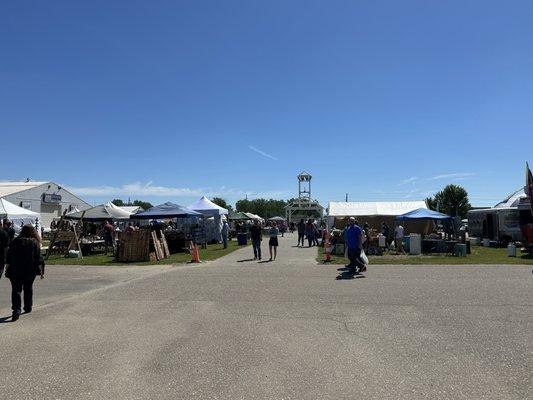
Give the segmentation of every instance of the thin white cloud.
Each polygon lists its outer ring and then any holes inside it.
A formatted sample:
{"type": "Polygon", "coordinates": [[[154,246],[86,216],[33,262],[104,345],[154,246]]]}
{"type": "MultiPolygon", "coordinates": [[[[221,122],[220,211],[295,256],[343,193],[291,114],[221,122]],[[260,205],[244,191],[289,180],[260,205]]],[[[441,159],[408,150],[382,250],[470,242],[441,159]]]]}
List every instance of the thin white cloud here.
{"type": "Polygon", "coordinates": [[[161,186],[153,185],[151,181],[145,184],[138,182],[126,184],[119,186],[110,186],[106,185],[100,186],[74,187],[69,187],[70,191],[79,196],[100,197],[122,196],[157,197],[189,197],[194,198],[204,195],[210,197],[221,196],[233,198],[242,198],[246,196],[249,198],[279,198],[286,197],[289,193],[284,190],[274,190],[258,192],[229,188],[223,186],[217,189],[211,188],[188,188],[161,186]]]}
{"type": "Polygon", "coordinates": [[[253,151],[263,156],[274,160],[278,160],[279,159],[270,154],[265,152],[262,150],[255,147],[251,145],[248,145],[248,148],[253,151]]]}
{"type": "Polygon", "coordinates": [[[427,180],[431,180],[452,179],[462,179],[477,175],[476,173],[472,172],[462,172],[458,173],[453,173],[437,175],[429,178],[427,178],[427,180]]]}
{"type": "Polygon", "coordinates": [[[399,186],[409,184],[409,183],[414,184],[417,180],[418,182],[419,178],[415,176],[402,180],[399,184],[399,186]]]}

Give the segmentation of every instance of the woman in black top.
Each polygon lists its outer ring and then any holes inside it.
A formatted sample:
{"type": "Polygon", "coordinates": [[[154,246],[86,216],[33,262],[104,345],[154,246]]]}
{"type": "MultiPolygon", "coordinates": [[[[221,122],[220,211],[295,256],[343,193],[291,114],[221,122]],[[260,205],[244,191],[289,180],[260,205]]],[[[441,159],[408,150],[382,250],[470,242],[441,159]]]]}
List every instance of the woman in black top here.
{"type": "Polygon", "coordinates": [[[33,292],[32,287],[34,280],[37,275],[44,277],[44,263],[41,256],[41,240],[34,227],[30,225],[24,225],[19,236],[11,242],[8,250],[6,264],[7,264],[6,277],[10,279],[12,287],[12,320],[16,322],[21,312],[21,292],[24,291],[24,312],[29,313],[32,309],[32,302],[33,292]]]}

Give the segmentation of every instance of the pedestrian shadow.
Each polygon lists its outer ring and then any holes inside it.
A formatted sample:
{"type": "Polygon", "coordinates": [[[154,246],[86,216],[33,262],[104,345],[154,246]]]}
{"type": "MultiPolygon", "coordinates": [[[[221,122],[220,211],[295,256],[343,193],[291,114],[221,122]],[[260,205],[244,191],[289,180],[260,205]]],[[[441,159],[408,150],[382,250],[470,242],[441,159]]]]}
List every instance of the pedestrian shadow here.
{"type": "Polygon", "coordinates": [[[0,317],[0,323],[8,323],[12,322],[12,316],[8,316],[4,317],[0,317]]]}
{"type": "Polygon", "coordinates": [[[338,268],[337,271],[349,271],[349,268],[345,267],[340,267],[342,268],[338,268]]]}
{"type": "Polygon", "coordinates": [[[254,259],[252,258],[248,259],[237,260],[237,262],[241,263],[243,262],[247,262],[254,261],[254,259]]]}
{"type": "Polygon", "coordinates": [[[259,263],[269,263],[273,261],[274,260],[266,260],[262,261],[257,262],[259,263]]]}
{"type": "Polygon", "coordinates": [[[355,273],[348,271],[344,271],[335,278],[337,280],[349,280],[365,278],[365,276],[357,273],[355,273]]]}

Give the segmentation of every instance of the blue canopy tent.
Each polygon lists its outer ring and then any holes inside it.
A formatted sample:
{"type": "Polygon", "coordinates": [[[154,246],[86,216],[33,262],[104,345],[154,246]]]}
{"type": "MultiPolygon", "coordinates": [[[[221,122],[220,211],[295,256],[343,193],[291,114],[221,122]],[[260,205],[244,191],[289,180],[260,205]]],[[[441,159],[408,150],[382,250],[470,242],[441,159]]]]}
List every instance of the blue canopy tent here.
{"type": "Polygon", "coordinates": [[[149,209],[130,216],[130,219],[166,219],[179,218],[198,217],[202,217],[202,214],[179,205],[169,202],[163,204],[155,206],[149,209]]]}
{"type": "MultiPolygon", "coordinates": [[[[422,208],[417,209],[396,217],[396,221],[401,221],[405,223],[420,221],[432,221],[435,223],[438,221],[443,223],[444,229],[447,234],[451,234],[455,232],[455,225],[454,218],[448,215],[444,214],[428,209],[422,208]]],[[[411,233],[417,232],[418,233],[424,233],[415,229],[410,229],[411,233]]]]}
{"type": "Polygon", "coordinates": [[[448,221],[452,221],[453,218],[445,214],[440,213],[429,209],[423,208],[418,209],[414,210],[398,216],[397,215],[396,220],[404,221],[409,220],[426,219],[448,221]]]}

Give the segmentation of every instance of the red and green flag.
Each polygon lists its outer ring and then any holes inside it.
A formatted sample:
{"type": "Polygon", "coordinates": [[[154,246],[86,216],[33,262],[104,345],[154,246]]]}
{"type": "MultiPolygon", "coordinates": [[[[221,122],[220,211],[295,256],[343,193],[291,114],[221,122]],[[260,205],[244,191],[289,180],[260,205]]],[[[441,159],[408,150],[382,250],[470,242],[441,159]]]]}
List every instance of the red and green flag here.
{"type": "Polygon", "coordinates": [[[528,163],[526,163],[526,194],[528,195],[530,203],[531,209],[532,215],[533,213],[533,175],[530,168],[529,167],[528,163]]]}

